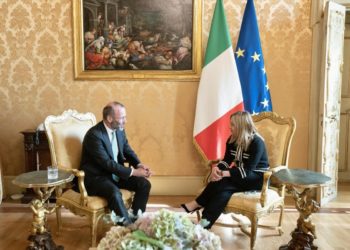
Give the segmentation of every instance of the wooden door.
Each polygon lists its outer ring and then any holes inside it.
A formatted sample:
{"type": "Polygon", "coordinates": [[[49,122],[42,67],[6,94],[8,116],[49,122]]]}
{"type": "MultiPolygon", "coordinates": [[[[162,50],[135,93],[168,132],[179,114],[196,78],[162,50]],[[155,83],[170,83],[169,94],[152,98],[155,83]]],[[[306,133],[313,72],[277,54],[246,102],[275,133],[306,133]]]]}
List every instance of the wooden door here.
{"type": "Polygon", "coordinates": [[[326,5],[323,18],[321,20],[321,26],[322,30],[321,35],[323,43],[321,47],[320,84],[318,116],[318,128],[317,163],[318,171],[332,178],[332,180],[330,184],[320,189],[318,195],[318,200],[322,205],[335,198],[337,194],[338,170],[339,146],[340,114],[341,88],[342,77],[343,57],[344,34],[345,18],[345,7],[333,2],[327,2],[326,5]]]}
{"type": "Polygon", "coordinates": [[[350,9],[346,15],[346,19],[344,43],[344,61],[342,82],[341,101],[341,107],[340,130],[340,138],[339,155],[339,159],[338,174],[340,182],[345,182],[350,183],[350,9]]]}

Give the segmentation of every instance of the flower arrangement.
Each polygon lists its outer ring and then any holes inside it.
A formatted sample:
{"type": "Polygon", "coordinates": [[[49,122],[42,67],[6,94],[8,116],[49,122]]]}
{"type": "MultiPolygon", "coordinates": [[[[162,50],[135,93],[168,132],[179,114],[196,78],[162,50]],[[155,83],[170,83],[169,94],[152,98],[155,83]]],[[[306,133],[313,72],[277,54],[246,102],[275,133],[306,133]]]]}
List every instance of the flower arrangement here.
{"type": "Polygon", "coordinates": [[[108,231],[106,235],[100,242],[97,248],[99,250],[115,249],[120,250],[127,250],[131,249],[138,250],[156,250],[160,249],[169,250],[185,249],[206,250],[215,250],[222,249],[220,238],[213,233],[203,228],[201,224],[196,225],[186,216],[182,213],[173,212],[165,209],[162,209],[153,213],[144,213],[132,224],[126,227],[118,226],[114,226],[108,231]]]}

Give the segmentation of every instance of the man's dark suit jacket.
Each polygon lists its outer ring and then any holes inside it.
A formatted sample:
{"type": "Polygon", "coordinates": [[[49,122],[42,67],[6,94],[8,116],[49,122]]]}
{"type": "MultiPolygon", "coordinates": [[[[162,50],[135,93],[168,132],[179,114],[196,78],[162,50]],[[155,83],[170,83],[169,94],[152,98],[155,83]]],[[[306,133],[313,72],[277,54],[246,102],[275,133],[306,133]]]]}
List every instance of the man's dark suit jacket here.
{"type": "Polygon", "coordinates": [[[127,161],[132,166],[136,168],[140,161],[135,153],[129,145],[124,129],[121,131],[117,129],[116,137],[117,137],[119,153],[118,154],[118,163],[113,160],[113,155],[110,140],[106,129],[102,121],[96,125],[89,129],[83,140],[83,147],[82,151],[81,168],[85,172],[85,176],[89,179],[102,176],[111,177],[113,173],[123,179],[128,179],[131,173],[131,168],[124,167],[124,162],[127,161]]]}

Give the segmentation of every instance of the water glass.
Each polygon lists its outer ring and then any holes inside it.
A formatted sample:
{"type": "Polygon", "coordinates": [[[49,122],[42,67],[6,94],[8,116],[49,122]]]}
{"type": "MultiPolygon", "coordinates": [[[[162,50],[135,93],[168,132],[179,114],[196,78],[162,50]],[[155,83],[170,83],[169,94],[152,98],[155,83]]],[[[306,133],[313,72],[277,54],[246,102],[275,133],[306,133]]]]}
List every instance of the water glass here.
{"type": "Polygon", "coordinates": [[[48,166],[47,169],[47,176],[48,180],[53,180],[58,178],[58,168],[54,166],[48,166]]]}

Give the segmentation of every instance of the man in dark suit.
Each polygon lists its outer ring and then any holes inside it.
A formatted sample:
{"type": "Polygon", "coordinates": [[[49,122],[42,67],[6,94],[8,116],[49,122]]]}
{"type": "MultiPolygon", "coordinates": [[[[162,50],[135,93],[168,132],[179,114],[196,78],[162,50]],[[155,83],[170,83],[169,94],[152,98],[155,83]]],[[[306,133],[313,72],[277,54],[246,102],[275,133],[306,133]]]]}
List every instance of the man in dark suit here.
{"type": "Polygon", "coordinates": [[[85,171],[85,185],[89,195],[95,195],[103,197],[107,199],[109,208],[115,212],[118,216],[124,218],[123,223],[127,225],[133,222],[129,216],[128,212],[123,202],[120,189],[126,189],[136,192],[131,206],[134,216],[140,211],[145,212],[151,186],[148,178],[151,174],[149,167],[141,163],[137,156],[128,143],[124,128],[126,121],[126,111],[124,105],[118,102],[111,102],[104,107],[103,112],[103,120],[89,130],[85,136],[83,142],[81,165],[81,169],[85,171]],[[128,168],[123,165],[127,161],[132,167],[128,168]]]}

